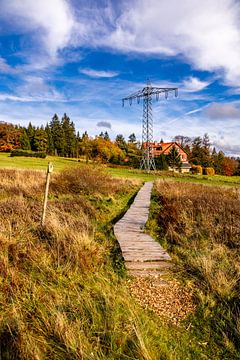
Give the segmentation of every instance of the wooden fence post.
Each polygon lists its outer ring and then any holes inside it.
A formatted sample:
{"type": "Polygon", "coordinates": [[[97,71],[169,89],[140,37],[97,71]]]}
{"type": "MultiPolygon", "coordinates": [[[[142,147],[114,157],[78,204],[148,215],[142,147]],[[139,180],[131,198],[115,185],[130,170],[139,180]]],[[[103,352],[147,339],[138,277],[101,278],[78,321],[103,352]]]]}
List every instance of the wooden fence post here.
{"type": "Polygon", "coordinates": [[[46,179],[45,191],[43,207],[42,217],[41,222],[41,226],[44,226],[46,214],[46,210],[47,206],[48,195],[50,179],[50,175],[53,171],[53,165],[50,161],[48,164],[46,179]]]}

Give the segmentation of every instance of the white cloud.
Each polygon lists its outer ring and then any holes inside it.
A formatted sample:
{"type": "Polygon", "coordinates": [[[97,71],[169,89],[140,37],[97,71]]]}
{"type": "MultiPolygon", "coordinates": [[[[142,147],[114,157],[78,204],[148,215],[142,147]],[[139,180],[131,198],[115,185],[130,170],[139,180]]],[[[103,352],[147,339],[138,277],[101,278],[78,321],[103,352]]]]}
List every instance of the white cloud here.
{"type": "Polygon", "coordinates": [[[189,77],[189,78],[184,80],[183,83],[183,91],[190,92],[195,92],[200,91],[207,87],[210,83],[211,82],[203,81],[195,77],[189,77]]]}
{"type": "Polygon", "coordinates": [[[14,68],[9,65],[4,58],[0,57],[0,73],[12,74],[16,74],[18,71],[14,68]]]}
{"type": "MultiPolygon", "coordinates": [[[[129,2],[122,1],[120,17],[112,13],[101,12],[103,19],[99,20],[94,17],[92,29],[84,41],[93,46],[99,46],[104,45],[125,52],[135,52],[147,54],[174,56],[178,55],[183,57],[196,68],[219,73],[223,75],[228,83],[233,85],[240,84],[240,30],[239,26],[240,4],[238,0],[181,0],[136,0],[129,2]]],[[[84,19],[84,12],[80,17],[80,22],[89,26],[89,17],[84,19]]],[[[99,9],[95,8],[97,14],[99,9]]]]}
{"type": "Polygon", "coordinates": [[[74,16],[68,1],[64,0],[43,0],[39,1],[31,0],[9,0],[1,3],[1,15],[12,19],[12,25],[21,32],[35,33],[34,42],[39,42],[38,36],[43,43],[45,49],[50,56],[54,58],[56,55],[58,50],[62,49],[69,44],[75,23],[74,16]]]}
{"type": "Polygon", "coordinates": [[[210,106],[206,107],[205,111],[203,112],[211,119],[221,119],[225,120],[230,119],[240,119],[240,109],[235,106],[234,104],[230,103],[212,103],[210,106]]]}
{"type": "Polygon", "coordinates": [[[79,69],[80,72],[88,76],[95,78],[110,78],[115,77],[120,73],[116,72],[110,71],[105,71],[90,69],[79,69]]]}
{"type": "Polygon", "coordinates": [[[11,93],[0,93],[0,101],[4,101],[8,100],[18,102],[33,102],[66,101],[63,95],[56,90],[55,87],[49,85],[43,78],[36,76],[25,76],[24,82],[20,85],[16,85],[14,89],[14,93],[10,94],[11,93]]]}

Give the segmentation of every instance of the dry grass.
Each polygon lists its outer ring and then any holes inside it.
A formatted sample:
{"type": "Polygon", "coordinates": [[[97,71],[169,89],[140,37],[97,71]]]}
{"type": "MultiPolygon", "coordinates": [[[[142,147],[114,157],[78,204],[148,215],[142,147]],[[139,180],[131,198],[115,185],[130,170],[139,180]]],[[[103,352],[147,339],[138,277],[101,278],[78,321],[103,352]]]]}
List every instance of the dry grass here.
{"type": "Polygon", "coordinates": [[[0,183],[1,192],[0,203],[1,220],[0,225],[0,359],[109,359],[118,358],[155,359],[155,353],[159,354],[158,345],[151,346],[145,336],[144,315],[128,297],[128,293],[123,282],[113,271],[109,255],[110,240],[105,238],[102,243],[95,241],[96,222],[99,218],[101,204],[109,204],[104,210],[105,219],[111,219],[119,207],[121,196],[129,196],[133,193],[134,185],[128,181],[112,179],[97,169],[77,168],[52,176],[46,226],[41,229],[40,222],[45,176],[42,172],[7,170],[1,170],[0,183]]]}
{"type": "Polygon", "coordinates": [[[199,301],[203,323],[208,323],[213,330],[217,341],[232,351],[239,351],[240,337],[236,325],[239,321],[240,307],[239,299],[240,291],[240,251],[240,193],[238,189],[215,188],[202,185],[181,183],[177,184],[171,181],[158,181],[156,188],[156,196],[159,208],[157,217],[158,231],[159,238],[172,253],[177,262],[180,276],[191,281],[195,289],[195,294],[199,301]]]}

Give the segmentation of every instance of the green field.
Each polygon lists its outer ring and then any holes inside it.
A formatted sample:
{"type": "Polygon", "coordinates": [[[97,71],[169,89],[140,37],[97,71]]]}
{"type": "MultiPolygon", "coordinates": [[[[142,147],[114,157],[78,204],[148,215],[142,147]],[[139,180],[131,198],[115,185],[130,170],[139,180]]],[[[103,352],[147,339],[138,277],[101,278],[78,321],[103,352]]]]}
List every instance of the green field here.
{"type": "MultiPolygon", "coordinates": [[[[220,175],[210,176],[206,176],[181,174],[177,174],[172,176],[165,172],[159,172],[156,174],[148,174],[135,169],[115,168],[106,167],[107,171],[114,177],[135,178],[144,181],[153,181],[159,178],[171,179],[175,181],[186,182],[193,182],[200,183],[208,185],[216,185],[227,186],[240,187],[240,176],[235,176],[229,177],[220,175]]],[[[44,159],[37,158],[17,157],[11,157],[6,153],[0,153],[0,168],[14,168],[23,169],[42,170],[46,170],[48,162],[52,162],[54,165],[54,170],[59,171],[65,168],[70,167],[79,166],[83,162],[79,163],[76,159],[48,156],[44,159]]]]}

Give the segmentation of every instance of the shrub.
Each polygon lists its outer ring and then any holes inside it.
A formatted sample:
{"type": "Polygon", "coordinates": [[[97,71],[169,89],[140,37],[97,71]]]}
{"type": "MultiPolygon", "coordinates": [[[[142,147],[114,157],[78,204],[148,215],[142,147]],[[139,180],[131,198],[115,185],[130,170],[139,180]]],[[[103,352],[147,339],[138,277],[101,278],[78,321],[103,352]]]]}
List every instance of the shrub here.
{"type": "Polygon", "coordinates": [[[10,156],[13,157],[19,156],[19,157],[23,156],[21,157],[31,157],[42,158],[46,158],[46,153],[42,152],[35,152],[29,151],[18,149],[16,150],[12,150],[10,156]]]}
{"type": "Polygon", "coordinates": [[[215,175],[215,171],[214,168],[210,167],[205,167],[203,171],[204,175],[213,176],[215,175]]]}
{"type": "Polygon", "coordinates": [[[203,171],[202,166],[200,165],[192,165],[192,172],[195,174],[202,175],[203,171]]]}

